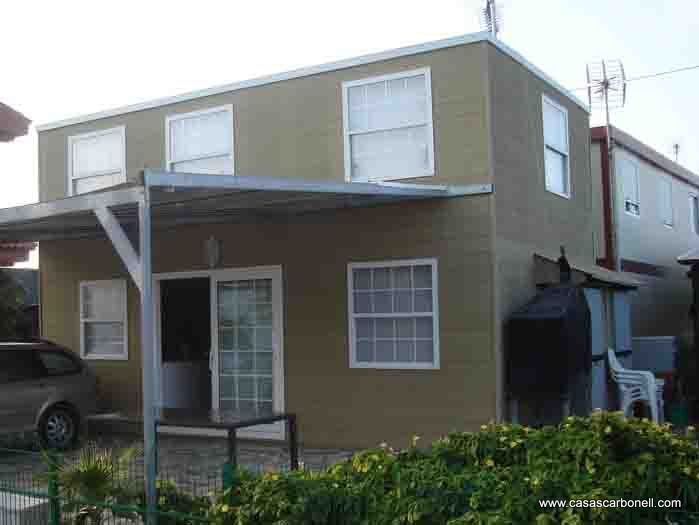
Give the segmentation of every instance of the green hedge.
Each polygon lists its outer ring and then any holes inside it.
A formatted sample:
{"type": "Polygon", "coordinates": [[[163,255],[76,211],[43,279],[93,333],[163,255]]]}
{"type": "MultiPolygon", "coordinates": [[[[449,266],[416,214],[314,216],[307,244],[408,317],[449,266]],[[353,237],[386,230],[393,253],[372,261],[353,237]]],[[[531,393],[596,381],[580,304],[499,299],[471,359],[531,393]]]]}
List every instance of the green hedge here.
{"type": "Polygon", "coordinates": [[[599,412],[588,418],[568,418],[559,426],[533,429],[515,425],[495,424],[483,425],[481,432],[452,434],[423,449],[415,447],[402,451],[393,451],[387,446],[363,452],[344,462],[321,472],[304,471],[259,475],[243,474],[235,488],[218,495],[207,516],[213,523],[223,525],[319,525],[484,524],[604,524],[653,523],[699,523],[692,513],[699,511],[699,447],[692,427],[683,436],[673,432],[669,425],[660,426],[645,420],[625,419],[618,413],[599,412]],[[593,500],[640,499],[682,499],[682,513],[672,513],[659,509],[582,508],[570,509],[542,509],[538,501],[545,498],[593,500]]]}

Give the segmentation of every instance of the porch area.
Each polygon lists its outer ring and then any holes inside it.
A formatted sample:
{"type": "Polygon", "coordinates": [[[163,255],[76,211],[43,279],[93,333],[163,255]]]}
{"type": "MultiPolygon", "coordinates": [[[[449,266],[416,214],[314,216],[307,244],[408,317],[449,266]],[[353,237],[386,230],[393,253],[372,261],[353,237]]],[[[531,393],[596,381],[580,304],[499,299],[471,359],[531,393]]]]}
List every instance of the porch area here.
{"type": "MultiPolygon", "coordinates": [[[[415,412],[426,415],[418,423],[438,433],[449,431],[456,415],[481,420],[492,419],[493,407],[481,403],[467,411],[462,402],[494,389],[488,356],[490,327],[481,298],[490,301],[490,284],[481,277],[468,300],[456,290],[464,289],[467,264],[474,274],[489,275],[489,185],[457,187],[416,184],[318,182],[267,177],[229,177],[144,170],[141,181],[105,191],[0,211],[0,239],[41,242],[44,286],[45,330],[73,349],[84,347],[76,322],[81,319],[82,283],[128,276],[131,282],[125,286],[124,331],[130,339],[125,356],[93,361],[112,397],[107,401],[140,408],[143,419],[143,475],[151,498],[159,468],[201,480],[220,479],[220,468],[226,453],[226,441],[215,436],[160,436],[164,452],[156,466],[155,409],[169,403],[165,363],[179,363],[189,350],[173,348],[167,341],[165,297],[171,281],[198,280],[201,300],[180,289],[181,310],[190,313],[169,326],[182,326],[196,315],[211,339],[197,344],[203,350],[188,362],[197,361],[204,390],[198,389],[199,409],[254,409],[257,413],[290,409],[297,413],[302,445],[305,436],[354,439],[372,429],[372,444],[422,432],[414,420],[415,412]],[[349,370],[347,344],[347,271],[350,261],[427,257],[442,259],[441,278],[445,304],[450,305],[439,320],[446,329],[444,370],[481,370],[465,383],[460,374],[422,373],[414,371],[349,370]],[[229,352],[224,340],[243,304],[251,321],[245,324],[244,346],[229,352]],[[192,474],[187,464],[201,465],[207,473],[192,474]],[[205,454],[194,453],[197,440],[203,440],[205,454]],[[294,359],[285,358],[284,347],[294,347],[294,359]],[[255,396],[240,395],[251,384],[255,396]],[[487,196],[473,199],[444,199],[468,196],[487,196]],[[478,352],[464,353],[462,348],[476,348],[478,352]],[[237,374],[242,367],[253,372],[237,374]],[[257,342],[249,349],[250,336],[257,342]]],[[[279,445],[239,443],[240,464],[257,470],[280,468],[289,461],[279,445]]],[[[326,466],[349,454],[345,449],[302,448],[299,459],[311,468],[326,466]]],[[[241,438],[284,439],[283,429],[267,425],[241,438]]]]}

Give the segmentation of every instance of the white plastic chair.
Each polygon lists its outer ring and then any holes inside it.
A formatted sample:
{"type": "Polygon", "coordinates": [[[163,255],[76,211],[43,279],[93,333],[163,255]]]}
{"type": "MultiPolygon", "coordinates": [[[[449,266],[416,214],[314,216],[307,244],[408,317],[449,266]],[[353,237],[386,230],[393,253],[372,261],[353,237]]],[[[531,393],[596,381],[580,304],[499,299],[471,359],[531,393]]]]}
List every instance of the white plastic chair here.
{"type": "Polygon", "coordinates": [[[619,362],[613,349],[608,349],[608,358],[612,377],[619,389],[621,409],[626,416],[630,415],[633,403],[637,401],[646,402],[650,408],[652,421],[662,423],[664,419],[663,396],[664,380],[658,379],[649,371],[632,370],[624,368],[619,362]]]}

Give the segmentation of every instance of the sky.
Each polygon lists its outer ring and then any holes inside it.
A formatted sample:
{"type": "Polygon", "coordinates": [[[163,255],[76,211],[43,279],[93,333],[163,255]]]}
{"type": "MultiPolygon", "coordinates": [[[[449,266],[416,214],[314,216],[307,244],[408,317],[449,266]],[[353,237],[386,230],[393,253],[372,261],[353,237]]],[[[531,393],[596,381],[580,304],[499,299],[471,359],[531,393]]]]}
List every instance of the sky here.
{"type": "MultiPolygon", "coordinates": [[[[3,48],[0,72],[0,100],[18,110],[38,124],[166,96],[359,55],[479,31],[477,9],[486,0],[354,0],[350,2],[303,0],[292,1],[188,1],[167,0],[73,1],[60,2],[25,0],[3,4],[3,48]]],[[[622,60],[628,78],[699,64],[699,3],[694,0],[502,0],[504,23],[501,39],[564,86],[573,89],[586,86],[585,64],[605,59],[622,60]]],[[[673,143],[680,143],[679,163],[699,174],[699,89],[699,69],[654,79],[629,82],[626,106],[612,111],[611,122],[671,158],[673,143]]],[[[36,202],[38,198],[36,130],[32,127],[28,135],[8,144],[0,143],[0,208],[36,202]]],[[[602,124],[602,114],[592,113],[591,125],[602,124]]],[[[25,266],[37,266],[36,253],[25,266]]],[[[585,89],[574,92],[586,101],[585,89]]]]}

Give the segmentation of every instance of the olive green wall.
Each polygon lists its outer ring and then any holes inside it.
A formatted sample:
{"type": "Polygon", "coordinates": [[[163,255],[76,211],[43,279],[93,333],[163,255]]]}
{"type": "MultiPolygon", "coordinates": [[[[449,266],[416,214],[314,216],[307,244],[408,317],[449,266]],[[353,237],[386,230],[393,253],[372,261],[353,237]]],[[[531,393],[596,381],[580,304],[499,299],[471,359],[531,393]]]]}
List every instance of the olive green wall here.
{"type": "Polygon", "coordinates": [[[127,177],[135,181],[143,167],[165,168],[165,118],[170,115],[232,103],[234,114],[235,170],[238,175],[289,177],[322,180],[344,181],[341,82],[427,66],[431,67],[436,176],[418,179],[428,183],[482,184],[488,182],[488,137],[485,119],[486,96],[482,73],[485,68],[486,43],[474,43],[251,88],[46,131],[39,133],[40,201],[62,198],[66,195],[67,167],[67,141],[69,136],[124,125],[126,129],[126,155],[127,177]]]}
{"type": "MultiPolygon", "coordinates": [[[[490,230],[491,195],[484,195],[314,214],[277,224],[195,226],[155,232],[153,240],[153,266],[156,273],[204,269],[204,242],[212,234],[223,242],[221,267],[244,267],[260,265],[281,265],[283,272],[285,379],[287,409],[298,413],[302,442],[308,445],[342,447],[374,446],[383,441],[403,447],[415,433],[428,441],[454,429],[472,429],[495,417],[495,387],[492,351],[492,262],[490,230]],[[373,370],[349,368],[347,293],[347,264],[351,262],[420,257],[438,257],[440,344],[441,368],[437,370],[373,370]]],[[[106,239],[42,242],[43,335],[75,349],[79,348],[78,281],[126,276],[125,270],[106,239]]],[[[132,284],[129,288],[129,362],[91,362],[115,409],[138,409],[140,405],[141,364],[139,348],[138,295],[132,284]]]]}
{"type": "MultiPolygon", "coordinates": [[[[538,251],[557,254],[560,245],[564,245],[568,256],[573,260],[590,265],[594,264],[592,193],[590,172],[589,129],[588,113],[507,56],[491,47],[488,52],[488,70],[490,91],[494,194],[494,251],[496,255],[495,334],[497,359],[502,363],[502,339],[505,321],[512,312],[526,303],[536,293],[533,255],[538,251]],[[545,190],[542,93],[567,109],[569,122],[571,193],[570,200],[545,190]]],[[[505,380],[499,371],[499,381],[505,380]]]]}

